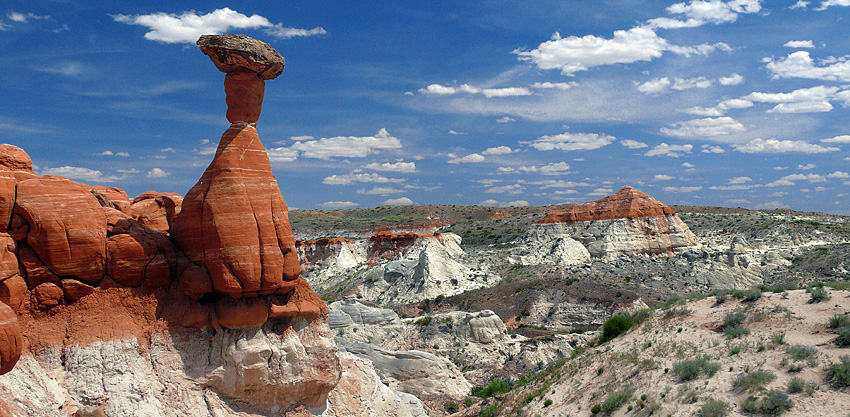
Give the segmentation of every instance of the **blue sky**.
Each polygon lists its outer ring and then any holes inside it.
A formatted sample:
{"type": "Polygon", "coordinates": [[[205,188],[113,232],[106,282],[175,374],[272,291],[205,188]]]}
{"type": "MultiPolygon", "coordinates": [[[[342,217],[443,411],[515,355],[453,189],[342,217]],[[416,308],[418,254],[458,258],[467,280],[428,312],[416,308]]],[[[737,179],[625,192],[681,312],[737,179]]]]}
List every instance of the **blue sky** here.
{"type": "Polygon", "coordinates": [[[148,190],[185,193],[201,175],[226,127],[223,76],[193,43],[201,33],[244,33],[272,44],[287,60],[282,76],[267,83],[264,107],[258,128],[284,196],[292,208],[371,207],[386,204],[543,205],[594,200],[630,184],[667,203],[758,208],[782,208],[850,214],[850,43],[850,0],[764,2],[755,0],[668,2],[655,1],[399,2],[192,2],[10,1],[0,11],[0,79],[2,140],[26,149],[40,174],[61,175],[87,183],[122,187],[132,197],[148,190]]]}

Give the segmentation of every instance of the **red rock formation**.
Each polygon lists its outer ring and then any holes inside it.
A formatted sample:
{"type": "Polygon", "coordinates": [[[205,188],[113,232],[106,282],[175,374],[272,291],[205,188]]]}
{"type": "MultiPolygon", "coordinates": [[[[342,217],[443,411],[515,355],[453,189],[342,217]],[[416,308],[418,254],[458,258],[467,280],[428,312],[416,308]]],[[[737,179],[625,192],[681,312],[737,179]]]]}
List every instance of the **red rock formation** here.
{"type": "Polygon", "coordinates": [[[12,145],[6,144],[0,145],[0,231],[4,231],[11,220],[16,195],[15,186],[20,181],[28,179],[36,178],[32,168],[32,163],[30,158],[22,149],[12,145]]]}
{"type": "Polygon", "coordinates": [[[428,237],[412,233],[406,233],[396,234],[388,232],[379,232],[368,239],[371,244],[369,248],[369,258],[373,260],[382,257],[392,257],[415,243],[419,238],[428,237]]]}
{"type": "MultiPolygon", "coordinates": [[[[128,215],[132,215],[131,207],[131,203],[128,196],[124,190],[115,187],[93,186],[89,186],[91,191],[96,197],[101,196],[114,208],[128,215]]],[[[110,206],[104,204],[102,201],[101,206],[110,206]]]]}
{"type": "Polygon", "coordinates": [[[621,190],[610,196],[597,200],[573,206],[566,210],[556,209],[551,210],[538,224],[555,223],[573,223],[585,221],[604,220],[674,215],[674,211],[666,205],[654,199],[648,195],[630,186],[624,186],[621,190]]]}
{"type": "Polygon", "coordinates": [[[509,213],[496,213],[489,217],[489,219],[494,220],[510,217],[513,216],[509,213]]]}
{"type": "Polygon", "coordinates": [[[16,254],[16,243],[10,235],[0,232],[0,281],[10,277],[19,273],[19,263],[16,254]]]}
{"type": "Polygon", "coordinates": [[[15,275],[0,282],[0,301],[10,306],[15,311],[19,311],[21,304],[28,293],[28,289],[26,281],[19,275],[15,275]]]}
{"type": "Polygon", "coordinates": [[[278,64],[282,70],[282,58],[266,49],[267,45],[240,35],[203,36],[197,44],[226,75],[225,86],[228,107],[227,118],[232,124],[222,137],[215,156],[199,181],[187,194],[180,213],[172,224],[172,237],[191,261],[204,267],[209,275],[214,291],[235,298],[272,294],[287,280],[297,279],[301,271],[288,218],[288,210],[271,169],[268,155],[260,141],[254,126],[260,113],[265,81],[280,74],[265,71],[278,64]]]}
{"type": "Polygon", "coordinates": [[[44,176],[39,178],[22,181],[17,184],[17,197],[15,201],[14,213],[20,217],[30,230],[26,235],[26,242],[40,261],[55,274],[64,277],[75,277],[86,282],[95,283],[101,280],[104,274],[106,261],[106,217],[97,200],[84,186],[61,177],[44,176]]]}
{"type": "Polygon", "coordinates": [[[7,305],[0,303],[0,375],[4,374],[12,370],[21,355],[23,345],[21,332],[15,312],[7,305]]]}
{"type": "Polygon", "coordinates": [[[173,222],[181,210],[183,199],[179,194],[173,193],[159,193],[152,191],[148,191],[138,196],[131,202],[129,215],[140,223],[153,230],[168,234],[173,222]]]}

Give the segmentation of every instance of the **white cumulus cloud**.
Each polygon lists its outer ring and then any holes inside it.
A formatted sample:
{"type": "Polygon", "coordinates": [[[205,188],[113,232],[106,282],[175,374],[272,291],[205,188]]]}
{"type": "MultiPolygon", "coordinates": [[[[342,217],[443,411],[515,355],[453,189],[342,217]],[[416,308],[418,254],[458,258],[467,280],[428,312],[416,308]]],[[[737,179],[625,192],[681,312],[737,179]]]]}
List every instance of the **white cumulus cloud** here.
{"type": "Polygon", "coordinates": [[[500,155],[509,154],[513,152],[513,151],[510,147],[506,146],[500,146],[496,147],[488,148],[481,153],[484,155],[500,155]]]}
{"type": "Polygon", "coordinates": [[[789,41],[783,45],[784,47],[795,48],[810,48],[808,49],[815,48],[815,47],[812,41],[810,40],[805,40],[801,41],[789,41]]]}
{"type": "Polygon", "coordinates": [[[360,204],[354,202],[348,201],[329,201],[318,204],[321,207],[329,209],[338,209],[351,208],[359,206],[360,204]]]}
{"type": "Polygon", "coordinates": [[[738,132],[742,132],[746,130],[743,124],[730,117],[718,117],[714,118],[697,119],[681,122],[674,123],[671,128],[661,128],[661,132],[669,136],[690,137],[713,137],[729,135],[738,132]]]}
{"type": "Polygon", "coordinates": [[[399,139],[390,135],[384,127],[373,136],[364,137],[344,136],[324,138],[317,140],[296,141],[289,149],[300,152],[301,157],[321,159],[366,157],[370,155],[379,153],[380,150],[387,150],[400,149],[402,146],[399,139]]]}
{"type": "Polygon", "coordinates": [[[380,171],[384,171],[406,173],[411,173],[416,172],[415,162],[397,162],[395,163],[381,163],[383,164],[373,163],[368,164],[363,168],[370,169],[380,171]]]}
{"type": "Polygon", "coordinates": [[[530,142],[523,142],[536,149],[542,151],[560,150],[564,151],[587,150],[597,149],[608,145],[615,141],[616,138],[605,134],[587,133],[566,133],[540,137],[530,142]]]}
{"type": "Polygon", "coordinates": [[[773,78],[795,78],[814,79],[832,81],[850,81],[850,56],[845,56],[838,59],[825,61],[821,67],[811,57],[808,51],[796,51],[783,58],[775,59],[771,57],[765,59],[767,69],[773,74],[773,78]]]}
{"type": "Polygon", "coordinates": [[[622,139],[624,140],[620,140],[620,144],[630,149],[639,149],[648,147],[649,146],[645,143],[634,140],[628,139],[622,139]]]}
{"type": "Polygon", "coordinates": [[[107,175],[104,174],[100,171],[82,167],[66,166],[53,168],[46,167],[40,171],[41,175],[51,175],[64,177],[70,179],[91,182],[102,182],[106,183],[126,179],[126,175],[121,176],[107,175]]]}
{"type": "Polygon", "coordinates": [[[402,198],[384,200],[383,205],[393,206],[404,205],[412,205],[414,204],[412,200],[406,197],[400,197],[402,198]]]}
{"type": "Polygon", "coordinates": [[[266,18],[256,14],[248,16],[225,7],[206,14],[200,14],[195,11],[187,11],[180,14],[158,13],[143,15],[112,15],[113,19],[118,22],[141,26],[151,29],[144,35],[144,39],[167,43],[194,43],[201,35],[226,33],[234,29],[264,29],[267,34],[283,39],[299,36],[308,36],[326,34],[325,30],[320,27],[307,30],[287,27],[272,23],[266,18]]]}
{"type": "Polygon", "coordinates": [[[743,153],[786,153],[790,152],[805,153],[823,153],[839,151],[841,149],[834,147],[825,147],[804,141],[784,140],[768,139],[766,140],[758,138],[750,141],[746,144],[734,145],[736,150],[743,153]]]}
{"type": "Polygon", "coordinates": [[[149,178],[162,178],[166,177],[170,175],[170,173],[163,170],[159,168],[154,168],[147,172],[146,176],[149,178]]]}
{"type": "Polygon", "coordinates": [[[690,153],[693,149],[693,145],[689,144],[681,145],[670,145],[666,143],[661,143],[652,149],[645,152],[644,155],[647,156],[660,156],[677,157],[681,156],[686,153],[690,153]]]}
{"type": "Polygon", "coordinates": [[[462,157],[454,157],[447,162],[451,164],[470,163],[480,163],[485,161],[485,157],[477,153],[473,153],[462,157]]]}

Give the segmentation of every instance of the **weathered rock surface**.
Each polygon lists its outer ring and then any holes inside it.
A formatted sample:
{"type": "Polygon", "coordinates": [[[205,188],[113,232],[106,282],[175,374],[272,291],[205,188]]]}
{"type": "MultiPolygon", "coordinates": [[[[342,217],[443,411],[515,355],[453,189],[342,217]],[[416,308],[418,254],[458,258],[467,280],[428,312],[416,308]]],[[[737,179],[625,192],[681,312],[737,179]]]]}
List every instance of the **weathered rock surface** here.
{"type": "Polygon", "coordinates": [[[428,415],[423,407],[422,402],[412,395],[392,390],[382,383],[370,361],[358,357],[348,352],[341,352],[339,356],[342,373],[339,383],[335,389],[330,392],[328,402],[328,408],[320,416],[335,417],[424,417],[428,415]]]}
{"type": "Polygon", "coordinates": [[[456,397],[467,395],[472,387],[455,365],[447,360],[429,353],[415,350],[403,351],[388,351],[369,344],[353,344],[343,348],[347,351],[357,356],[371,361],[384,382],[392,389],[407,392],[414,392],[426,395],[445,395],[456,397]]]}
{"type": "Polygon", "coordinates": [[[591,261],[591,254],[582,244],[560,230],[560,228],[541,225],[536,225],[527,232],[525,238],[525,245],[518,247],[512,254],[509,261],[523,265],[551,264],[564,266],[585,264],[591,261]]]}
{"type": "Polygon", "coordinates": [[[345,270],[359,266],[367,261],[366,247],[359,245],[345,238],[322,238],[315,240],[299,240],[295,242],[302,271],[307,271],[311,269],[319,269],[322,276],[330,276],[342,274],[345,270]]]}
{"type": "Polygon", "coordinates": [[[282,73],[284,66],[284,58],[273,48],[268,44],[249,37],[245,35],[205,35],[200,37],[197,43],[201,51],[209,57],[220,71],[228,73],[241,69],[245,69],[257,74],[264,80],[274,79],[282,73]]]}
{"type": "Polygon", "coordinates": [[[582,243],[593,257],[611,258],[634,254],[671,255],[676,252],[699,245],[699,241],[682,220],[668,206],[633,188],[626,186],[612,196],[574,206],[567,210],[553,210],[533,228],[532,234],[537,236],[562,237],[570,237],[582,243]]]}
{"type": "MultiPolygon", "coordinates": [[[[295,280],[301,271],[288,218],[288,210],[271,169],[268,155],[260,141],[254,126],[262,103],[262,80],[254,73],[261,73],[266,65],[275,65],[277,61],[261,48],[257,50],[259,43],[243,36],[217,35],[202,37],[198,44],[227,75],[225,80],[228,108],[228,119],[233,123],[222,137],[214,158],[199,181],[187,194],[171,228],[172,237],[190,260],[206,269],[215,292],[235,298],[272,294],[283,285],[283,281],[295,280]]],[[[282,70],[282,57],[279,62],[282,70]]]]}
{"type": "Polygon", "coordinates": [[[9,306],[4,303],[0,303],[0,375],[8,373],[14,368],[22,353],[23,343],[20,327],[15,313],[9,306]]]}
{"type": "Polygon", "coordinates": [[[590,221],[662,216],[675,215],[674,211],[669,207],[646,194],[630,186],[624,186],[615,194],[601,199],[573,206],[566,210],[554,209],[538,223],[572,223],[590,221]]]}
{"type": "Polygon", "coordinates": [[[133,199],[129,213],[119,208],[119,204],[115,204],[117,209],[128,214],[134,219],[143,225],[155,231],[168,234],[174,221],[174,220],[180,212],[182,204],[183,198],[179,195],[175,193],[159,193],[151,191],[142,194],[133,199]]]}
{"type": "Polygon", "coordinates": [[[180,334],[152,333],[148,341],[132,337],[55,347],[24,355],[16,368],[0,378],[0,393],[16,416],[66,416],[78,410],[100,408],[106,416],[116,417],[189,415],[203,417],[258,415],[280,415],[299,406],[323,409],[327,394],[339,382],[340,370],[336,349],[329,337],[326,325],[297,320],[292,329],[281,334],[269,327],[232,331],[223,329],[214,336],[208,333],[180,334]]]}
{"type": "Polygon", "coordinates": [[[97,200],[84,186],[61,177],[44,176],[40,178],[22,181],[17,184],[17,194],[14,211],[25,223],[30,230],[26,235],[26,242],[41,262],[57,275],[67,277],[75,277],[83,281],[94,283],[99,282],[105,273],[106,259],[106,217],[97,200]]]}
{"type": "Polygon", "coordinates": [[[474,270],[461,261],[465,254],[460,247],[461,238],[455,234],[446,233],[435,236],[418,238],[410,246],[400,249],[401,253],[394,260],[362,272],[368,279],[358,287],[358,294],[368,300],[381,304],[399,304],[418,301],[428,298],[433,299],[440,295],[449,296],[494,284],[500,280],[500,276],[480,270],[474,270]]]}

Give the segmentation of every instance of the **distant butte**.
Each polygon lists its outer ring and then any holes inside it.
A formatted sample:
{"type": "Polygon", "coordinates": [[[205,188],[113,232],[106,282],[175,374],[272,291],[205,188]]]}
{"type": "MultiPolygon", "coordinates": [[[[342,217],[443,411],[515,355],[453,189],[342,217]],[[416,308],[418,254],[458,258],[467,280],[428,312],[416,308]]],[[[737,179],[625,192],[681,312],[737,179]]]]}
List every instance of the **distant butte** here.
{"type": "Polygon", "coordinates": [[[538,224],[555,223],[574,223],[588,221],[622,219],[675,215],[675,211],[665,204],[630,186],[625,186],[615,194],[596,200],[573,206],[565,210],[557,209],[551,210],[538,224]]]}

